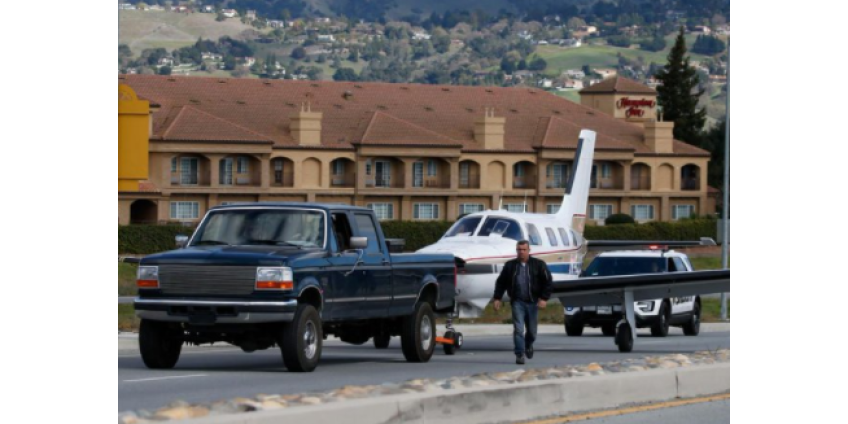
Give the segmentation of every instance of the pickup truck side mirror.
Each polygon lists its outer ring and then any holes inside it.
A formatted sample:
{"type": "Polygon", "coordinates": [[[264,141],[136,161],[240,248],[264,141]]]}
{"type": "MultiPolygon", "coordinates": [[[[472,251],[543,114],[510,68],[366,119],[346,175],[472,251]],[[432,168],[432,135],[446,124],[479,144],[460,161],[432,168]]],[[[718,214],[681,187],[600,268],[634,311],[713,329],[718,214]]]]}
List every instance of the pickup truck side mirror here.
{"type": "Polygon", "coordinates": [[[367,248],[368,244],[368,238],[366,237],[351,237],[350,242],[350,248],[353,249],[363,249],[367,248]]]}
{"type": "Polygon", "coordinates": [[[177,235],[175,238],[175,242],[178,249],[181,249],[186,247],[187,243],[188,243],[189,237],[185,235],[177,235]]]}

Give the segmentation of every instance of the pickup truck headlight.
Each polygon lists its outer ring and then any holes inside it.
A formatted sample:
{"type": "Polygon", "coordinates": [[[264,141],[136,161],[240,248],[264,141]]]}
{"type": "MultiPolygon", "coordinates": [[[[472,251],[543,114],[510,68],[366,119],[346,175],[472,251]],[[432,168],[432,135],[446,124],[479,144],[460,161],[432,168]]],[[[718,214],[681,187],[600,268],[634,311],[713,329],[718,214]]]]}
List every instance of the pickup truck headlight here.
{"type": "Polygon", "coordinates": [[[137,273],[137,288],[151,288],[155,289],[159,288],[159,271],[158,266],[139,266],[137,273]]]}
{"type": "Polygon", "coordinates": [[[651,301],[652,302],[637,302],[637,307],[643,311],[644,312],[649,312],[653,310],[655,302],[651,301]]]}
{"type": "Polygon", "coordinates": [[[294,289],[293,272],[291,268],[285,267],[261,267],[257,269],[255,290],[275,290],[290,291],[294,289]]]}

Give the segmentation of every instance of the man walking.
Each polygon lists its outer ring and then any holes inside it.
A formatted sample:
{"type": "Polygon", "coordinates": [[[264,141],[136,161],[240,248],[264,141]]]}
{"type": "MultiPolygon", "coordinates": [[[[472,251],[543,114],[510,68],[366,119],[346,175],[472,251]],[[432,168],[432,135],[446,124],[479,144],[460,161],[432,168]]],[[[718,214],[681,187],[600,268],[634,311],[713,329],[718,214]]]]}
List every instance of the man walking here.
{"type": "Polygon", "coordinates": [[[537,337],[538,315],[539,308],[545,309],[552,293],[552,278],[549,270],[545,262],[530,256],[530,245],[528,241],[524,240],[518,242],[516,249],[517,253],[517,258],[506,263],[496,283],[494,298],[494,307],[496,311],[500,310],[504,293],[508,294],[511,302],[514,331],[514,345],[517,364],[521,365],[525,364],[525,354],[528,359],[532,359],[534,355],[533,345],[537,337]]]}

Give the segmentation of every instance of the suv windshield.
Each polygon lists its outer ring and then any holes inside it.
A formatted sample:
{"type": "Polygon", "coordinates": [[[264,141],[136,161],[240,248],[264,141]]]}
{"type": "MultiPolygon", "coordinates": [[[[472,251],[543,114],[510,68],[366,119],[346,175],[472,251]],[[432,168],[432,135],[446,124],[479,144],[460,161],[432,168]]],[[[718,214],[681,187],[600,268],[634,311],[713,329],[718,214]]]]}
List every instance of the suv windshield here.
{"type": "Polygon", "coordinates": [[[665,272],[665,260],[662,258],[640,257],[599,257],[594,259],[582,275],[590,277],[601,276],[635,275],[639,274],[658,273],[665,272]]]}
{"type": "Polygon", "coordinates": [[[276,209],[248,209],[240,210],[236,209],[212,212],[199,229],[192,242],[192,246],[214,245],[271,246],[323,247],[325,242],[325,225],[323,213],[316,211],[276,209]]]}

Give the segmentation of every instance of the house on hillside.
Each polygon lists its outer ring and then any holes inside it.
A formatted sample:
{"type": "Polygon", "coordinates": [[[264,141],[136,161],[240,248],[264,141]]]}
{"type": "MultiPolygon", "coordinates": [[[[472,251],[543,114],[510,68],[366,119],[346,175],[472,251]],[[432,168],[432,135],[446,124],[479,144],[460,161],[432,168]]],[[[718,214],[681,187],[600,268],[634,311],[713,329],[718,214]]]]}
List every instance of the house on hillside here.
{"type": "Polygon", "coordinates": [[[222,55],[209,52],[202,52],[201,55],[201,59],[205,61],[207,60],[217,62],[223,61],[223,57],[222,55]]]}
{"type": "Polygon", "coordinates": [[[592,69],[594,70],[592,71],[603,79],[606,79],[614,77],[618,74],[617,70],[608,68],[600,68],[596,69],[592,69]]]}
{"type": "Polygon", "coordinates": [[[164,58],[160,58],[157,64],[161,67],[162,66],[173,66],[174,64],[174,59],[170,57],[162,57],[164,58]]]}
{"type": "Polygon", "coordinates": [[[423,32],[415,32],[413,35],[413,40],[421,41],[424,40],[430,40],[432,36],[430,34],[423,32]]]}
{"type": "Polygon", "coordinates": [[[712,31],[709,27],[705,26],[696,26],[695,28],[694,26],[693,34],[711,35],[712,31]]]}
{"type": "Polygon", "coordinates": [[[330,34],[318,34],[317,38],[319,42],[327,42],[332,43],[336,41],[334,35],[330,34]]]}
{"type": "Polygon", "coordinates": [[[242,58],[238,58],[238,61],[249,67],[254,65],[256,63],[256,59],[253,57],[246,57],[242,58]]]}
{"type": "Polygon", "coordinates": [[[165,9],[163,6],[157,5],[150,5],[152,6],[148,6],[145,10],[150,11],[162,12],[166,10],[165,9]]]}
{"type": "Polygon", "coordinates": [[[251,21],[256,20],[257,18],[257,14],[255,10],[247,10],[246,13],[245,18],[251,21]]]}
{"type": "Polygon", "coordinates": [[[553,86],[553,80],[546,78],[537,81],[537,86],[544,88],[552,88],[553,86]]]}
{"type": "Polygon", "coordinates": [[[234,9],[223,9],[221,12],[224,17],[229,18],[233,18],[239,16],[237,11],[234,9]]]}
{"type": "Polygon", "coordinates": [[[123,4],[119,4],[119,10],[137,10],[136,6],[132,4],[128,3],[121,3],[123,4]]]}
{"type": "Polygon", "coordinates": [[[267,25],[272,28],[285,28],[285,22],[280,20],[267,20],[267,25]]]}
{"type": "Polygon", "coordinates": [[[586,77],[585,73],[581,70],[573,69],[569,69],[571,70],[567,70],[561,74],[571,79],[581,79],[581,80],[586,77]]]}
{"type": "Polygon", "coordinates": [[[215,7],[212,5],[204,5],[201,10],[202,13],[215,13],[215,7]]]}

